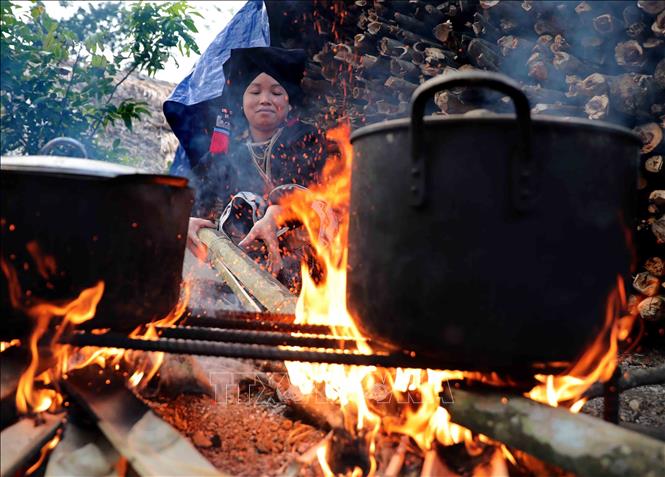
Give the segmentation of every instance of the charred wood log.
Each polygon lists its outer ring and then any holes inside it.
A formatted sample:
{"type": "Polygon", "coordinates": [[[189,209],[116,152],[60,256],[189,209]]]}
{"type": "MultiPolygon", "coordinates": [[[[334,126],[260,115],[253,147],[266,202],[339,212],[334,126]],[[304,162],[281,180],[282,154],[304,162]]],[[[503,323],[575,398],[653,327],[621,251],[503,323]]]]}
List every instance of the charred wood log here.
{"type": "Polygon", "coordinates": [[[637,7],[641,9],[646,13],[650,15],[656,15],[664,10],[665,10],[665,0],[637,0],[637,7]]]}
{"type": "MultiPolygon", "coordinates": [[[[621,377],[616,385],[619,392],[637,387],[655,384],[665,384],[665,366],[642,369],[632,369],[621,372],[621,377]]],[[[584,397],[590,399],[603,396],[603,383],[595,383],[584,393],[584,397]]]]}
{"type": "Polygon", "coordinates": [[[432,33],[430,28],[422,21],[418,20],[407,14],[397,12],[394,14],[394,18],[398,25],[404,29],[414,33],[416,36],[428,38],[432,39],[436,39],[432,33]]]}
{"type": "Polygon", "coordinates": [[[641,272],[636,275],[633,284],[633,288],[638,291],[643,295],[649,296],[653,296],[657,295],[660,290],[660,280],[656,277],[647,272],[641,272]]]}
{"type": "Polygon", "coordinates": [[[558,103],[552,104],[540,103],[533,106],[531,110],[532,114],[544,114],[558,116],[566,116],[586,118],[587,116],[583,109],[576,105],[564,104],[558,103]]]}
{"type": "Polygon", "coordinates": [[[52,438],[64,423],[64,416],[45,414],[39,421],[28,417],[22,419],[13,425],[2,430],[0,442],[0,476],[23,475],[30,462],[39,452],[42,446],[52,438]]]}
{"type": "Polygon", "coordinates": [[[581,75],[586,76],[592,73],[593,71],[590,67],[581,62],[578,58],[564,51],[558,51],[554,54],[553,65],[554,67],[565,75],[581,75]]]}
{"type": "Polygon", "coordinates": [[[477,37],[481,36],[488,41],[493,42],[497,40],[502,34],[498,27],[489,21],[489,17],[485,14],[479,12],[474,13],[474,20],[472,27],[473,31],[477,37]]]}
{"type": "Polygon", "coordinates": [[[469,44],[467,54],[472,64],[480,68],[492,71],[499,71],[500,59],[500,54],[498,51],[496,46],[482,39],[475,38],[469,44]]]}
{"type": "Polygon", "coordinates": [[[393,88],[408,95],[409,97],[418,86],[419,85],[398,77],[392,76],[386,80],[385,85],[387,87],[393,89],[393,88]]]}
{"type": "Polygon", "coordinates": [[[606,94],[609,90],[609,84],[608,77],[599,73],[594,73],[581,80],[576,77],[570,77],[568,95],[570,97],[575,97],[579,95],[586,97],[606,94]]]}
{"type": "Polygon", "coordinates": [[[663,156],[659,155],[655,155],[650,157],[645,160],[644,167],[647,172],[654,174],[658,174],[663,168],[663,156]]]}
{"type": "Polygon", "coordinates": [[[619,32],[625,29],[623,22],[615,17],[611,13],[607,13],[594,18],[592,22],[593,27],[596,32],[602,36],[611,37],[615,35],[619,32]]]}
{"type": "Polygon", "coordinates": [[[659,13],[656,19],[653,23],[651,27],[651,31],[657,36],[661,37],[665,37],[665,11],[661,11],[663,12],[659,13]]]}
{"type": "Polygon", "coordinates": [[[448,20],[437,25],[433,28],[432,33],[437,40],[445,45],[448,41],[450,36],[453,31],[453,26],[452,21],[448,20]]]}
{"type": "Polygon", "coordinates": [[[648,28],[643,12],[635,5],[630,5],[623,9],[622,15],[624,23],[626,26],[626,33],[630,38],[638,40],[643,38],[647,34],[648,28]]]}
{"type": "Polygon", "coordinates": [[[497,393],[484,394],[464,390],[455,390],[455,404],[446,407],[453,422],[528,453],[539,459],[575,473],[580,476],[623,476],[627,470],[636,475],[660,474],[665,472],[664,448],[662,442],[622,428],[590,416],[571,413],[565,409],[551,408],[521,397],[505,397],[497,393]]]}
{"type": "Polygon", "coordinates": [[[527,96],[531,104],[546,103],[550,104],[559,103],[567,103],[571,101],[564,93],[556,90],[548,89],[537,86],[526,85],[522,89],[527,96]]]}
{"type": "Polygon", "coordinates": [[[383,56],[377,56],[366,54],[361,57],[360,64],[364,71],[367,79],[376,78],[386,78],[390,71],[390,59],[383,56]]]}
{"type": "Polygon", "coordinates": [[[640,71],[644,66],[647,60],[642,46],[635,40],[629,40],[627,41],[618,43],[615,48],[615,58],[618,65],[629,71],[640,71]]]}
{"type": "MultiPolygon", "coordinates": [[[[661,296],[654,296],[652,297],[647,297],[638,304],[638,310],[642,318],[647,321],[651,321],[653,322],[665,320],[665,297],[661,296]]],[[[665,242],[665,224],[661,218],[661,225],[660,235],[664,238],[663,242],[665,242]]],[[[652,224],[652,230],[655,224],[660,224],[658,220],[652,224]]]]}
{"type": "Polygon", "coordinates": [[[653,100],[655,86],[655,82],[652,76],[629,73],[612,78],[610,82],[610,98],[611,106],[624,113],[635,116],[641,116],[647,111],[653,100]]]}
{"type": "Polygon", "coordinates": [[[663,130],[656,122],[653,122],[637,126],[634,130],[641,138],[643,145],[641,149],[642,154],[648,154],[655,150],[663,141],[663,130]]]}
{"type": "Polygon", "coordinates": [[[584,107],[584,111],[589,119],[599,120],[604,119],[608,116],[609,112],[609,99],[606,93],[602,95],[594,96],[588,100],[584,107]]]}
{"type": "Polygon", "coordinates": [[[437,24],[447,21],[446,15],[442,11],[439,7],[443,5],[443,4],[436,6],[432,4],[426,4],[424,7],[426,13],[424,20],[430,27],[437,24]]]}
{"type": "Polygon", "coordinates": [[[512,64],[519,66],[520,73],[526,73],[526,69],[524,67],[531,54],[534,44],[533,42],[511,35],[502,37],[497,40],[502,56],[508,60],[512,64]]]}
{"type": "Polygon", "coordinates": [[[531,55],[527,61],[527,75],[537,84],[545,88],[563,90],[566,84],[565,79],[566,75],[563,70],[555,67],[553,62],[553,58],[546,54],[536,51],[531,55]]]}
{"type": "Polygon", "coordinates": [[[392,75],[397,77],[404,78],[408,80],[417,80],[420,70],[417,65],[411,62],[407,62],[399,59],[393,58],[390,63],[390,71],[392,75]]]}
{"type": "Polygon", "coordinates": [[[379,42],[379,51],[382,55],[396,58],[404,60],[411,60],[411,48],[404,44],[390,38],[384,37],[379,42]]]}
{"type": "Polygon", "coordinates": [[[376,52],[376,44],[374,40],[368,35],[361,33],[354,36],[354,44],[355,52],[360,55],[368,53],[376,52]]]}

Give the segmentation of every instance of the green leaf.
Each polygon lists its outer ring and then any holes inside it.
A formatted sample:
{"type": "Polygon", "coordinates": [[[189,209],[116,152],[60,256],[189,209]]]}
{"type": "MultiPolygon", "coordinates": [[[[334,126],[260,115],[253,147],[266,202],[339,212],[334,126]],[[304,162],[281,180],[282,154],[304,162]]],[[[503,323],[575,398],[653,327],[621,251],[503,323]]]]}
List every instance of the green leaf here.
{"type": "Polygon", "coordinates": [[[105,57],[101,55],[93,55],[92,59],[91,60],[91,66],[94,68],[105,68],[107,64],[107,61],[105,57]]]}
{"type": "Polygon", "coordinates": [[[183,21],[183,22],[189,29],[191,31],[198,33],[198,31],[194,24],[193,20],[189,19],[190,18],[185,18],[183,21]]]}

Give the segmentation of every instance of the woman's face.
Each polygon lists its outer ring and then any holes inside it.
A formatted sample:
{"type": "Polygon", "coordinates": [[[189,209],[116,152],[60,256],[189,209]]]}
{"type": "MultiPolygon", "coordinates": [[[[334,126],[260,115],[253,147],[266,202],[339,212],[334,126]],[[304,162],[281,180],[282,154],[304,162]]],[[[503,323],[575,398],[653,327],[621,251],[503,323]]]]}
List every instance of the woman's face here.
{"type": "Polygon", "coordinates": [[[252,81],[245,91],[243,97],[243,107],[244,113],[251,127],[261,130],[267,131],[276,129],[285,119],[290,109],[288,96],[285,89],[272,77],[265,73],[261,73],[252,81]]]}

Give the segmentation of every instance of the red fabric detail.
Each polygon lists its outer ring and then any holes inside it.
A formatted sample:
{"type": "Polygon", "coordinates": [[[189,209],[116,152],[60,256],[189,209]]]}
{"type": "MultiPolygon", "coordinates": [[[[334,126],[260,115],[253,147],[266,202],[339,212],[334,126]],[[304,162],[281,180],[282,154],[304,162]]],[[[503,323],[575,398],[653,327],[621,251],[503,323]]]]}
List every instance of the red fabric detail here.
{"type": "Polygon", "coordinates": [[[212,135],[209,150],[210,153],[225,153],[228,151],[229,141],[229,136],[223,133],[215,131],[212,135]]]}

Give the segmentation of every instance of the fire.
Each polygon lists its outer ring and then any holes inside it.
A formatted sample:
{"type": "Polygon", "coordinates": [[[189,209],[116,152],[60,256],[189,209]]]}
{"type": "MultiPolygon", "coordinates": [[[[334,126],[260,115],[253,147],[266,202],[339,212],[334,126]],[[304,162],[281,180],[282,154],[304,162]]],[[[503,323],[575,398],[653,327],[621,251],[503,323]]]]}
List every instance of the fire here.
{"type": "Polygon", "coordinates": [[[21,342],[20,340],[16,339],[12,339],[12,340],[7,342],[3,341],[0,341],[0,353],[1,353],[10,348],[16,346],[20,346],[21,342]]]}
{"type": "Polygon", "coordinates": [[[38,344],[48,329],[52,319],[56,317],[63,318],[52,341],[52,349],[57,350],[57,342],[65,328],[71,324],[79,324],[92,318],[103,293],[104,289],[104,282],[100,281],[93,287],[83,290],[77,298],[63,305],[56,305],[49,303],[38,304],[26,310],[26,314],[35,321],[35,328],[29,340],[29,345],[31,356],[31,361],[28,367],[19,380],[16,398],[16,404],[19,412],[26,413],[32,412],[37,413],[48,410],[62,402],[60,394],[55,389],[35,389],[34,385],[35,381],[40,381],[45,385],[49,385],[57,379],[54,373],[57,366],[48,370],[36,377],[40,359],[38,344]]]}
{"type": "MultiPolygon", "coordinates": [[[[134,371],[127,381],[133,387],[149,382],[159,369],[163,361],[164,353],[158,352],[149,354],[151,359],[136,360],[137,353],[115,348],[90,348],[76,349],[59,343],[64,334],[70,332],[73,327],[93,318],[104,291],[104,282],[100,281],[95,285],[82,291],[75,299],[62,303],[45,302],[32,297],[36,305],[23,306],[23,292],[14,267],[2,258],[0,264],[9,284],[9,293],[12,307],[20,311],[33,321],[34,327],[27,343],[31,356],[30,364],[21,376],[17,387],[16,402],[17,410],[24,415],[58,410],[64,399],[58,390],[59,379],[66,379],[69,372],[92,365],[119,370],[123,362],[128,362],[134,371]],[[47,347],[50,357],[40,356],[40,343],[49,330],[54,330],[47,347]]],[[[158,339],[157,327],[173,325],[184,312],[189,298],[189,284],[185,281],[183,295],[175,308],[164,318],[137,328],[129,336],[133,338],[158,339]]],[[[56,272],[56,263],[53,257],[43,254],[35,241],[25,245],[35,263],[35,268],[43,279],[47,280],[56,272]]],[[[3,342],[1,350],[21,344],[18,339],[7,343],[3,342]]],[[[109,330],[95,330],[100,334],[109,330]]]]}
{"type": "MultiPolygon", "coordinates": [[[[157,328],[161,326],[170,326],[176,323],[186,310],[189,301],[191,290],[190,282],[186,279],[183,283],[183,291],[179,300],[175,307],[163,318],[146,325],[145,329],[141,326],[137,327],[130,335],[130,338],[154,340],[159,338],[157,328]]],[[[144,359],[134,371],[128,381],[131,387],[137,388],[143,383],[148,383],[159,370],[164,359],[164,352],[155,352],[150,354],[153,360],[144,359]]],[[[128,352],[124,356],[128,361],[132,362],[132,355],[128,352]]]]}
{"type": "Polygon", "coordinates": [[[617,365],[616,361],[619,341],[627,337],[633,324],[636,315],[632,314],[621,315],[627,307],[623,280],[618,276],[616,288],[610,293],[607,300],[605,320],[603,328],[589,348],[566,373],[560,376],[544,375],[536,375],[535,378],[541,383],[527,393],[527,397],[539,402],[555,407],[562,403],[570,403],[569,408],[571,412],[579,412],[586,401],[581,395],[596,381],[604,382],[610,379],[617,365]]]}
{"type": "Polygon", "coordinates": [[[58,444],[61,440],[61,435],[62,431],[59,429],[55,436],[48,441],[42,448],[38,459],[33,465],[26,470],[25,475],[28,476],[35,472],[36,470],[40,468],[45,459],[48,455],[58,444]]]}
{"type": "MultiPolygon", "coordinates": [[[[287,362],[286,366],[292,383],[304,394],[320,391],[329,399],[340,404],[344,417],[345,430],[367,440],[371,465],[367,475],[375,475],[375,439],[380,429],[410,436],[424,452],[436,441],[443,445],[465,443],[470,454],[480,445],[491,444],[496,448],[489,463],[477,468],[474,475],[507,475],[507,461],[515,464],[515,458],[506,447],[451,422],[450,414],[440,404],[440,394],[446,381],[470,378],[490,384],[508,386],[512,381],[495,375],[456,371],[401,369],[390,370],[367,367],[287,362]],[[398,403],[399,413],[381,411],[381,404],[367,398],[376,386],[389,385],[387,402],[398,403]]],[[[373,351],[358,329],[346,305],[346,287],[348,212],[350,190],[352,147],[349,140],[350,128],[346,123],[328,132],[327,137],[339,145],[341,159],[329,161],[324,170],[324,184],[305,192],[294,193],[288,200],[289,218],[298,218],[307,230],[323,271],[323,279],[315,281],[304,266],[302,271],[302,289],[296,306],[296,323],[329,325],[336,336],[349,335],[359,340],[358,352],[367,354],[373,351]],[[315,211],[316,207],[335,211],[339,221],[335,229],[323,222],[315,211]]],[[[526,394],[528,398],[554,406],[565,405],[573,412],[578,412],[584,403],[582,395],[595,381],[609,379],[616,365],[617,340],[628,336],[634,316],[619,317],[626,303],[623,283],[619,282],[616,289],[609,297],[604,328],[592,345],[564,376],[534,376],[541,383],[526,394]]],[[[322,471],[327,476],[335,476],[334,466],[328,459],[330,444],[329,440],[316,451],[322,471]]],[[[362,470],[357,467],[344,471],[352,475],[362,475],[362,470]]]]}

